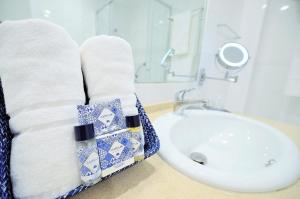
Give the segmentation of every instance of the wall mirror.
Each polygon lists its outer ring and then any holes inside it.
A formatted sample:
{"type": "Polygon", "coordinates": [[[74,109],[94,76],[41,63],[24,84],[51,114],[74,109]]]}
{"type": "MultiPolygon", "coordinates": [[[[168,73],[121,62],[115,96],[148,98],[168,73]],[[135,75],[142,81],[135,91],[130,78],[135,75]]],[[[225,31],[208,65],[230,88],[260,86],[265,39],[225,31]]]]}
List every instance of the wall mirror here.
{"type": "Polygon", "coordinates": [[[205,2],[196,0],[181,1],[177,0],[112,0],[105,3],[98,9],[96,13],[97,34],[107,34],[121,36],[131,43],[133,50],[135,62],[135,81],[140,83],[167,82],[187,82],[196,80],[200,56],[201,36],[204,22],[205,2]]]}
{"type": "Polygon", "coordinates": [[[135,66],[135,81],[142,83],[165,82],[187,82],[196,80],[200,58],[200,51],[206,4],[205,0],[100,0],[45,0],[41,1],[37,0],[0,0],[0,21],[30,18],[43,18],[54,22],[64,27],[76,41],[80,44],[87,38],[91,36],[102,34],[116,35],[122,37],[131,43],[133,49],[135,66]]]}

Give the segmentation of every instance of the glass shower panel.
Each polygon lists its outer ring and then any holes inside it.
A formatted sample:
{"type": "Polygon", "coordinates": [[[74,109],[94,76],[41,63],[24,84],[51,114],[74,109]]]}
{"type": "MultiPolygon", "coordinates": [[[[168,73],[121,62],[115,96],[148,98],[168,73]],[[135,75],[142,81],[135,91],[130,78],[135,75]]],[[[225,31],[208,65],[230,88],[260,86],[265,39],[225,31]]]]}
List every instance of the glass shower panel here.
{"type": "Polygon", "coordinates": [[[148,0],[112,0],[101,6],[96,12],[96,35],[104,34],[117,36],[123,38],[128,41],[131,45],[134,57],[135,71],[136,79],[149,80],[150,78],[150,73],[148,72],[147,53],[146,53],[149,34],[147,30],[148,26],[148,0]],[[134,9],[134,12],[131,10],[134,9]]]}
{"type": "Polygon", "coordinates": [[[130,29],[128,26],[128,21],[127,21],[130,17],[128,13],[127,4],[125,4],[125,1],[119,0],[113,0],[115,1],[110,1],[101,6],[96,12],[96,33],[97,35],[104,34],[117,36],[129,39],[129,33],[130,29]]]}
{"type": "Polygon", "coordinates": [[[171,7],[165,3],[157,0],[153,0],[151,4],[149,15],[149,31],[148,46],[149,50],[148,55],[148,62],[151,66],[151,70],[149,70],[150,74],[150,82],[164,82],[166,78],[166,70],[160,64],[161,60],[168,50],[169,42],[170,25],[171,7]]]}
{"type": "Polygon", "coordinates": [[[99,0],[100,7],[96,12],[96,35],[105,34],[118,36],[123,38],[131,44],[133,51],[135,67],[135,78],[136,82],[152,83],[155,82],[180,82],[195,81],[196,75],[198,70],[200,51],[201,37],[201,33],[204,22],[203,18],[205,5],[204,1],[189,0],[188,4],[180,1],[170,0],[108,0],[110,1],[99,0]],[[185,53],[173,56],[169,54],[162,63],[164,57],[170,49],[181,50],[171,44],[184,39],[189,46],[185,53]],[[185,13],[190,13],[189,17],[184,19],[176,17],[185,13]],[[179,27],[186,24],[190,24],[190,28],[183,30],[179,27]],[[183,37],[181,31],[188,31],[183,37]],[[172,28],[176,24],[178,28],[172,28]],[[173,34],[173,40],[170,39],[173,34]],[[174,34],[176,37],[174,41],[174,34]]]}
{"type": "Polygon", "coordinates": [[[95,25],[96,33],[97,35],[104,34],[109,35],[110,33],[110,20],[111,4],[109,3],[110,4],[106,4],[98,9],[96,12],[96,27],[95,25]]]}

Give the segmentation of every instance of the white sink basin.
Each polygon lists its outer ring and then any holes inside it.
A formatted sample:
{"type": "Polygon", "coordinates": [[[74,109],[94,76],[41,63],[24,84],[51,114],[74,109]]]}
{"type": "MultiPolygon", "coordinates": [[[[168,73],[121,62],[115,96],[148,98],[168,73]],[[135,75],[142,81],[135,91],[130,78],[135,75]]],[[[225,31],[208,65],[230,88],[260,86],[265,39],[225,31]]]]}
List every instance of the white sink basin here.
{"type": "Polygon", "coordinates": [[[300,152],[296,145],[286,136],[278,130],[260,122],[233,114],[213,111],[190,110],[185,112],[185,116],[180,116],[170,113],[162,116],[154,122],[154,126],[157,132],[161,142],[160,156],[172,166],[184,174],[198,181],[224,189],[241,192],[266,192],[281,189],[288,186],[297,181],[300,175],[300,152]],[[192,160],[190,156],[192,152],[196,152],[208,160],[202,165],[192,160]]]}

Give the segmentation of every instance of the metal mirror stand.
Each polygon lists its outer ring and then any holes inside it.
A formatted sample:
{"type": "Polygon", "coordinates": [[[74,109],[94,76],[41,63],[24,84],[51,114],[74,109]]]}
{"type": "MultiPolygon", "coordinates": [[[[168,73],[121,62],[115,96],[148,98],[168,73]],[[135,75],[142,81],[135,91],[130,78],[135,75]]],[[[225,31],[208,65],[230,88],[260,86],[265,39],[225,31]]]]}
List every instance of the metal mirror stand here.
{"type": "Polygon", "coordinates": [[[231,82],[236,83],[238,80],[238,76],[233,74],[238,72],[242,70],[246,65],[248,62],[249,58],[249,54],[246,48],[240,44],[238,43],[225,43],[219,50],[215,57],[216,60],[221,67],[225,70],[225,74],[223,78],[207,76],[206,74],[206,70],[204,68],[200,70],[199,83],[199,85],[203,85],[204,81],[207,79],[217,80],[231,82]]]}

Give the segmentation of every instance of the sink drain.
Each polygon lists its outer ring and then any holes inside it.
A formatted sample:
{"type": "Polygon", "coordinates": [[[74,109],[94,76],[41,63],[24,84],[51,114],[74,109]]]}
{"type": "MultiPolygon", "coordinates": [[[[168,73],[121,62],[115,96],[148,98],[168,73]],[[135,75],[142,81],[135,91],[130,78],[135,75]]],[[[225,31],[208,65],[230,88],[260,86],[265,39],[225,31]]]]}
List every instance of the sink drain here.
{"type": "Polygon", "coordinates": [[[206,165],[207,163],[207,159],[205,155],[201,153],[197,152],[194,152],[190,154],[191,159],[196,162],[202,165],[206,165]]]}

